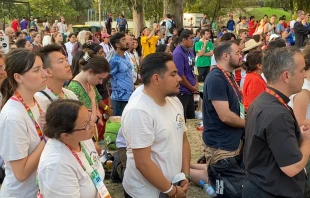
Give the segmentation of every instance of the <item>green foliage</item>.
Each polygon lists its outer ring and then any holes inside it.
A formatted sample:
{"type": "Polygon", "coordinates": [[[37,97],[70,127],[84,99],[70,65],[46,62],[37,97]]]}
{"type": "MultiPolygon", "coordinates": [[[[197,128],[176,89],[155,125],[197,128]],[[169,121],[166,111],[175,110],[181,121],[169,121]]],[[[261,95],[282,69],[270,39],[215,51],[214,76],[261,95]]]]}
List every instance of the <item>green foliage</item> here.
{"type": "Polygon", "coordinates": [[[291,14],[290,13],[280,9],[276,9],[268,7],[263,7],[261,8],[256,8],[250,11],[249,10],[249,14],[255,16],[256,20],[262,19],[265,14],[270,17],[271,15],[275,14],[277,17],[278,18],[284,15],[286,15],[287,19],[290,19],[291,14]]]}
{"type": "Polygon", "coordinates": [[[70,6],[69,5],[66,0],[30,0],[29,2],[31,6],[32,14],[32,15],[37,16],[41,16],[39,17],[54,19],[60,17],[58,16],[72,17],[77,15],[77,12],[70,6]]]}

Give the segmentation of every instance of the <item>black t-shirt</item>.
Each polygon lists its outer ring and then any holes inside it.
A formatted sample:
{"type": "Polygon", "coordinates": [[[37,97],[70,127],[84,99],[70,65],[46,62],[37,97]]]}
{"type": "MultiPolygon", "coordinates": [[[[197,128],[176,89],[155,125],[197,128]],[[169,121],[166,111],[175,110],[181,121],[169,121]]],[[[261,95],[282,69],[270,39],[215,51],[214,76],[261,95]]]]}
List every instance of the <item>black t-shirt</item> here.
{"type": "Polygon", "coordinates": [[[239,102],[242,97],[238,91],[238,87],[234,84],[233,76],[230,77],[238,93],[238,98],[234,90],[226,78],[223,73],[219,68],[215,68],[206,76],[205,83],[203,93],[203,123],[204,125],[203,140],[206,145],[211,147],[218,148],[229,151],[235,151],[238,147],[242,136],[244,132],[244,128],[236,128],[226,124],[221,121],[211,101],[211,100],[228,101],[229,105],[229,109],[237,115],[240,116],[240,109],[239,102]]]}
{"type": "Polygon", "coordinates": [[[108,87],[107,88],[108,84],[108,80],[107,79],[103,79],[103,80],[102,84],[100,84],[96,85],[96,87],[102,98],[102,99],[106,99],[109,98],[108,87]]]}
{"type": "MultiPolygon", "coordinates": [[[[302,157],[299,147],[301,143],[301,136],[299,127],[292,110],[287,109],[278,99],[266,92],[263,92],[251,105],[248,111],[246,120],[245,135],[244,162],[249,181],[258,186],[260,189],[277,197],[281,196],[286,197],[303,197],[303,192],[305,188],[305,174],[303,170],[294,177],[287,176],[280,168],[294,164],[300,161],[302,157]]],[[[289,102],[289,98],[277,90],[270,88],[276,92],[286,103],[289,102]]]]}

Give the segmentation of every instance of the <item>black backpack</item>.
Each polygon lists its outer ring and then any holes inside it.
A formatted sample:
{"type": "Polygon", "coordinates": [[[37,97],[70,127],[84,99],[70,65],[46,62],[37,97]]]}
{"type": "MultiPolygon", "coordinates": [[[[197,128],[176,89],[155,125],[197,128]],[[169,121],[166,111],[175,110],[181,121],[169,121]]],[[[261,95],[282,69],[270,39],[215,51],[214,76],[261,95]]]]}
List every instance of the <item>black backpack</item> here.
{"type": "Polygon", "coordinates": [[[172,35],[173,34],[173,30],[176,28],[176,24],[174,23],[170,20],[167,20],[170,22],[171,26],[169,29],[169,31],[172,35]]]}
{"type": "Polygon", "coordinates": [[[243,185],[246,179],[246,174],[243,168],[241,167],[243,166],[242,161],[242,156],[238,156],[234,157],[228,158],[218,161],[216,164],[208,166],[208,174],[211,184],[211,186],[215,189],[218,198],[242,198],[242,191],[243,185]]]}

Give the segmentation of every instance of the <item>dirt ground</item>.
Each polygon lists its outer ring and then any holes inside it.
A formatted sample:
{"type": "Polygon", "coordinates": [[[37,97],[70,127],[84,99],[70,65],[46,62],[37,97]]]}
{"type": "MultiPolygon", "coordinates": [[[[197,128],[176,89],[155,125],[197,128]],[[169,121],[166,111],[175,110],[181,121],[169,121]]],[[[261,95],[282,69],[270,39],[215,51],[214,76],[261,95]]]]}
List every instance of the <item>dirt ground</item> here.
{"type": "MultiPolygon", "coordinates": [[[[200,156],[201,156],[203,147],[202,144],[202,133],[201,131],[197,131],[195,127],[195,124],[201,122],[201,120],[198,120],[195,119],[191,120],[187,120],[187,135],[191,148],[191,160],[194,164],[200,156]]],[[[113,198],[122,198],[124,197],[122,188],[121,183],[114,183],[113,184],[111,180],[105,180],[105,183],[112,197],[113,198]]],[[[188,194],[188,198],[198,198],[207,197],[207,196],[203,191],[202,189],[196,186],[192,183],[191,182],[188,194]]]]}

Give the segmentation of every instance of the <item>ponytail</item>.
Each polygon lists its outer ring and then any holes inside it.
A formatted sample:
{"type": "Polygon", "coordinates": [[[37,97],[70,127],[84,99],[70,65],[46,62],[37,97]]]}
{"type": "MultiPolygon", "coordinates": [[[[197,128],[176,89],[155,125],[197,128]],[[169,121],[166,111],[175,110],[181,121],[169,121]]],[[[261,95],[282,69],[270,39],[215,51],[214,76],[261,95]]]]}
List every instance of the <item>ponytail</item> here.
{"type": "Polygon", "coordinates": [[[2,109],[5,104],[10,98],[12,95],[13,97],[14,92],[13,87],[9,81],[9,79],[7,78],[5,78],[0,88],[0,91],[3,97],[2,104],[1,102],[1,107],[0,109],[2,109]]]}

